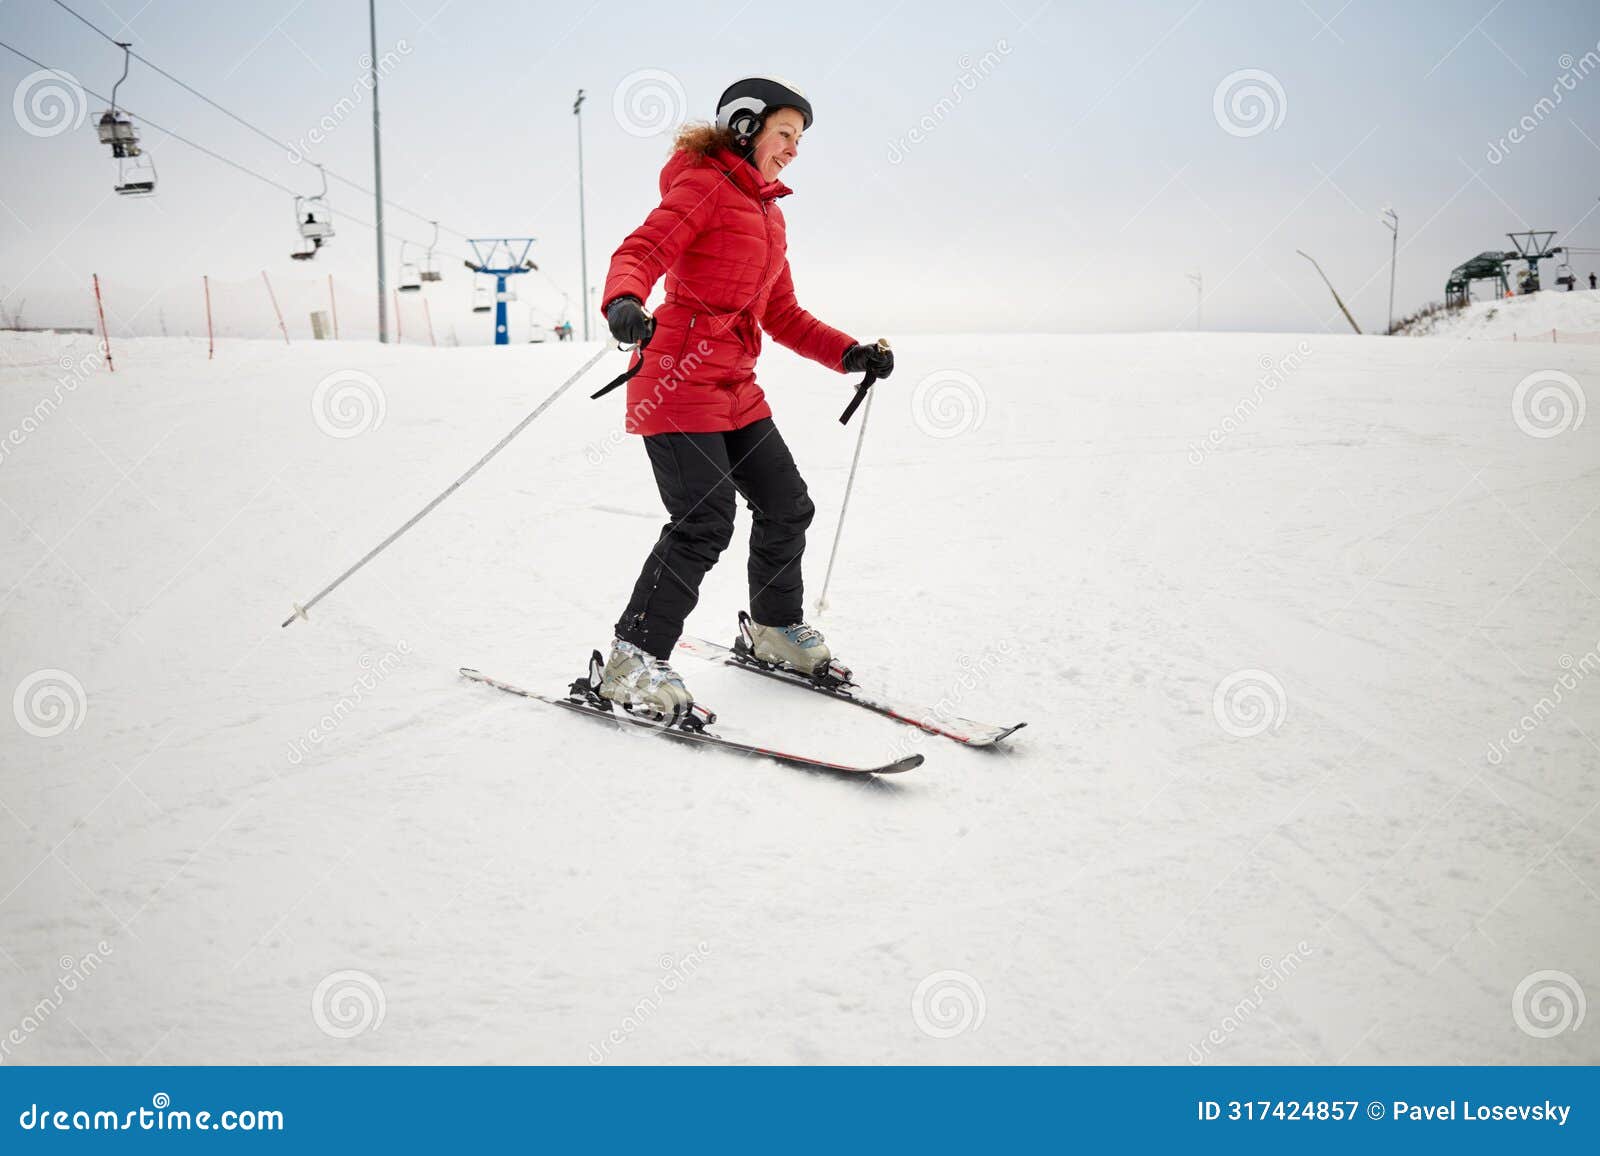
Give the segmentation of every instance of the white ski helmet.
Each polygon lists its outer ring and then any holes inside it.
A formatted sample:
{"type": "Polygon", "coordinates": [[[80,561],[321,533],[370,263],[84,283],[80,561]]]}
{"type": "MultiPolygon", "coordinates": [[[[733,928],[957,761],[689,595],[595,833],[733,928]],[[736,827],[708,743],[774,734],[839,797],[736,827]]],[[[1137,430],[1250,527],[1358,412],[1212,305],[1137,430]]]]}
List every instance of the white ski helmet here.
{"type": "Polygon", "coordinates": [[[736,82],[727,88],[719,99],[717,107],[717,126],[733,130],[740,147],[747,147],[761,127],[770,111],[783,107],[795,108],[802,115],[804,128],[809,130],[813,121],[813,114],[809,99],[795,86],[776,77],[751,77],[736,82]]]}

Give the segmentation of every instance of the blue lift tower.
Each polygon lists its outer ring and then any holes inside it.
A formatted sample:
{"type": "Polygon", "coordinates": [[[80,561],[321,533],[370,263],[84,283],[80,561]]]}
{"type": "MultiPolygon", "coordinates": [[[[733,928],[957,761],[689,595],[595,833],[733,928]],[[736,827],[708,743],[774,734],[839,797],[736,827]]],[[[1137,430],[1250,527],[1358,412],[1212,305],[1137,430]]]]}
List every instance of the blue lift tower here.
{"type": "Polygon", "coordinates": [[[507,313],[507,278],[536,270],[537,266],[526,257],[535,238],[530,237],[469,239],[476,262],[469,260],[463,262],[473,273],[496,277],[494,345],[509,345],[507,313]],[[515,249],[521,245],[520,253],[515,249]]]}

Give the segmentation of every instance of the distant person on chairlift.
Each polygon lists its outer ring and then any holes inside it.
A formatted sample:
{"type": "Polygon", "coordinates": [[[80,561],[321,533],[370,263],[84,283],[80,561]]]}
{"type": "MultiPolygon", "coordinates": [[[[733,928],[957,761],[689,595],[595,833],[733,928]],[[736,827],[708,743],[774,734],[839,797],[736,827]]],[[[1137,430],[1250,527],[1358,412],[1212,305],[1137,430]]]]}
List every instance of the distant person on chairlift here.
{"type": "Polygon", "coordinates": [[[820,632],[803,621],[802,555],[815,508],[754,373],[763,335],[837,372],[889,376],[895,363],[887,346],[865,345],[810,314],[798,303],[786,253],[786,226],[778,200],[792,192],[778,177],[796,158],[802,135],[813,123],[812,105],[801,91],[773,77],[738,80],[720,96],[715,124],[689,124],[680,131],[659,179],[662,201],[613,253],[601,309],[617,342],[641,345],[639,371],[628,382],[625,429],[641,435],[669,519],[645,561],[620,620],[598,693],[624,707],[675,721],[693,713],[694,699],[668,661],[699,598],[700,583],[732,540],[738,497],[743,496],[752,514],[748,568],[749,614],[740,618],[740,641],[759,662],[825,679],[841,672],[820,632]],[[643,304],[664,274],[667,297],[651,317],[643,304]]]}

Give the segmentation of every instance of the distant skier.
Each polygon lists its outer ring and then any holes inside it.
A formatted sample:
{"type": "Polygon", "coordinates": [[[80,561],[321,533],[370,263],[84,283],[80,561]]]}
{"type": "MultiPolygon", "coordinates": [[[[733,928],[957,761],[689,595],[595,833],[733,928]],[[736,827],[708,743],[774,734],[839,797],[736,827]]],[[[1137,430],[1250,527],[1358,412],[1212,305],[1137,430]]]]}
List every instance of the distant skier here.
{"type": "Polygon", "coordinates": [[[820,632],[804,621],[801,559],[815,508],[753,372],[764,332],[794,351],[844,374],[868,371],[887,378],[893,370],[893,354],[822,323],[798,304],[787,259],[785,220],[776,200],[792,192],[777,175],[795,160],[802,135],[814,121],[811,105],[801,91],[775,78],[755,77],[733,83],[718,100],[716,124],[685,125],[658,180],[663,201],[615,250],[606,279],[602,312],[619,343],[645,342],[638,371],[628,383],[626,429],[642,436],[669,519],[651,550],[620,619],[599,692],[605,698],[674,720],[687,714],[694,698],[668,660],[698,599],[701,581],[732,539],[737,496],[743,496],[752,513],[749,561],[749,644],[758,660],[808,673],[828,668],[832,655],[820,632]],[[667,297],[652,318],[642,305],[664,273],[667,297]]]}
{"type": "Polygon", "coordinates": [[[1588,276],[1589,286],[1592,291],[1597,288],[1597,278],[1595,273],[1591,272],[1588,276]]]}

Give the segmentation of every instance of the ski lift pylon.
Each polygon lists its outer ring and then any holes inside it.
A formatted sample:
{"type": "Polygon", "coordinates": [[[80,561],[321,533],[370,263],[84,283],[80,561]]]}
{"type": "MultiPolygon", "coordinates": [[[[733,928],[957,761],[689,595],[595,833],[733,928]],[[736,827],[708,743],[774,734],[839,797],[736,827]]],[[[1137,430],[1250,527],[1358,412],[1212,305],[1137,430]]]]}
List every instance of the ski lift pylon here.
{"type": "Polygon", "coordinates": [[[117,162],[118,176],[114,189],[120,195],[147,195],[155,192],[156,174],[152,158],[140,148],[137,130],[130,116],[118,110],[117,97],[121,83],[127,78],[131,60],[131,42],[115,42],[124,52],[124,70],[113,88],[109,109],[103,113],[97,124],[98,140],[110,147],[117,162]]]}

